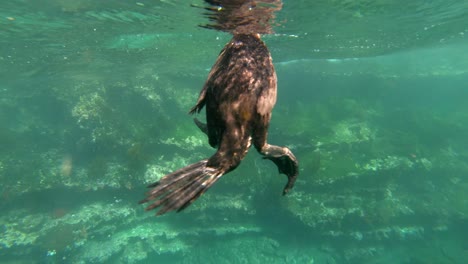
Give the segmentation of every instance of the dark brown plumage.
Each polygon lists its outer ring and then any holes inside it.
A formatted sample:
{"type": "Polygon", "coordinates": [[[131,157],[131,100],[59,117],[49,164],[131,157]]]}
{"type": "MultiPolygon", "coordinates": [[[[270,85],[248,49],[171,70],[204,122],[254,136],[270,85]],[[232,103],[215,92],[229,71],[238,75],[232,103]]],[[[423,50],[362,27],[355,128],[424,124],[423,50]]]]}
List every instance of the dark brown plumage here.
{"type": "Polygon", "coordinates": [[[258,34],[235,34],[230,42],[225,46],[211,70],[195,106],[191,109],[190,113],[200,112],[206,106],[206,125],[195,119],[197,126],[208,135],[209,143],[212,147],[217,148],[217,152],[208,159],[190,165],[165,176],[157,182],[150,185],[153,189],[148,192],[146,198],[140,203],[153,202],[145,209],[149,210],[159,207],[158,215],[174,210],[180,211],[189,205],[209,188],[223,175],[235,169],[247,153],[252,143],[260,154],[271,160],[277,165],[279,172],[287,175],[288,181],[283,191],[285,195],[293,186],[298,174],[298,163],[294,155],[288,148],[271,145],[267,144],[267,133],[273,107],[276,101],[277,87],[276,75],[270,54],[266,46],[258,34]]]}

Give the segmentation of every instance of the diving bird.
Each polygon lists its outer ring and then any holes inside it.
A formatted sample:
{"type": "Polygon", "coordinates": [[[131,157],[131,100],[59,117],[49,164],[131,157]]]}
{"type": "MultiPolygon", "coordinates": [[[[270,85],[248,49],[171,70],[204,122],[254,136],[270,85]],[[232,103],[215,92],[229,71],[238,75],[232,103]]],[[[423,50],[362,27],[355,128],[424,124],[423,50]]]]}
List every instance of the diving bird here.
{"type": "Polygon", "coordinates": [[[283,195],[289,192],[294,185],[298,174],[298,161],[292,152],[287,148],[268,144],[267,137],[272,110],[275,104],[277,95],[277,78],[269,50],[258,34],[253,33],[249,34],[235,33],[232,38],[224,47],[211,70],[198,98],[196,105],[190,110],[190,114],[199,113],[205,106],[206,110],[206,124],[195,119],[196,124],[208,137],[210,146],[217,149],[215,154],[208,158],[187,166],[165,176],[158,181],[148,186],[151,190],[147,192],[146,197],[139,203],[150,203],[145,210],[159,209],[157,216],[175,210],[180,211],[187,207],[207,190],[222,176],[235,169],[247,153],[252,143],[263,157],[274,162],[278,168],[279,172],[286,175],[288,180],[283,190],[283,195]]]}

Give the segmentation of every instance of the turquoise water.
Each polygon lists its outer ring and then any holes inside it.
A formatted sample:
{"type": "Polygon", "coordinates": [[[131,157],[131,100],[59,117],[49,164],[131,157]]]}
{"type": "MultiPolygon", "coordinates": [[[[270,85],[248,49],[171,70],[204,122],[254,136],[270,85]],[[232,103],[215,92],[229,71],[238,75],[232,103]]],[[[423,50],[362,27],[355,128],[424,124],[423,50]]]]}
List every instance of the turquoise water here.
{"type": "Polygon", "coordinates": [[[253,150],[237,169],[225,176],[185,211],[157,217],[136,203],[145,196],[146,185],[179,168],[209,156],[214,152],[187,112],[192,107],[218,53],[230,38],[228,34],[198,27],[207,22],[202,9],[190,5],[203,6],[203,1],[165,1],[16,0],[0,2],[0,263],[386,263],[465,263],[468,258],[468,65],[468,1],[284,1],[283,9],[276,15],[275,33],[263,37],[271,51],[278,77],[278,101],[273,113],[269,138],[272,144],[285,144],[293,150],[300,162],[300,174],[294,190],[285,197],[280,193],[287,179],[253,150]]]}

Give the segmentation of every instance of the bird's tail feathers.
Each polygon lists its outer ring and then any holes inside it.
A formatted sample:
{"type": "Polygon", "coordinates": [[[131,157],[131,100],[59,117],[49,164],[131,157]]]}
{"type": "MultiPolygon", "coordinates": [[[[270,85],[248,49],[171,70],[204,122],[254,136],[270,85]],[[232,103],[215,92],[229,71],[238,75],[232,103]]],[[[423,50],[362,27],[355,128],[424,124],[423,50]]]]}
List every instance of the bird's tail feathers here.
{"type": "Polygon", "coordinates": [[[224,173],[221,169],[207,167],[208,160],[203,160],[187,166],[163,177],[159,181],[149,185],[148,187],[154,188],[147,193],[147,197],[139,203],[144,203],[152,201],[152,203],[146,207],[146,210],[151,210],[161,206],[161,208],[157,213],[157,215],[161,215],[170,211],[177,210],[178,212],[184,209],[199,197],[219,179],[224,173]]]}

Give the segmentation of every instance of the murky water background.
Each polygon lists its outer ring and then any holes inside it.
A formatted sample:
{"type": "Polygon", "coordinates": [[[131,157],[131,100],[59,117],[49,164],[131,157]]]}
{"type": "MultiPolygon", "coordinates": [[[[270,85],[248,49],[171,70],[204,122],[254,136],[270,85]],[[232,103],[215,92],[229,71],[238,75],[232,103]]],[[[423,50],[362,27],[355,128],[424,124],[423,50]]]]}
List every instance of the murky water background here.
{"type": "Polygon", "coordinates": [[[87,1],[54,0],[24,1],[17,0],[0,2],[0,262],[7,263],[313,263],[464,263],[468,257],[468,175],[468,54],[467,50],[468,1],[286,1],[276,19],[275,34],[264,37],[273,57],[278,76],[278,99],[270,129],[270,142],[291,146],[300,162],[301,172],[294,190],[287,197],[280,196],[285,179],[274,166],[252,151],[237,170],[225,176],[208,192],[184,212],[156,218],[136,203],[144,194],[146,184],[178,168],[212,154],[205,137],[186,113],[195,102],[212,64],[229,38],[228,34],[198,27],[207,22],[200,9],[189,5],[203,6],[203,1],[87,1]]]}

